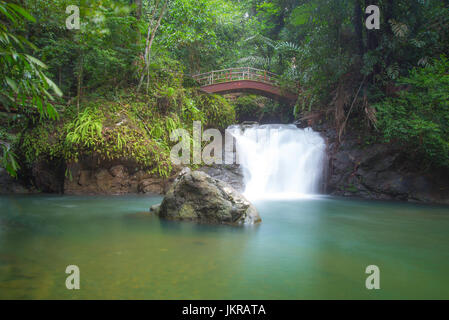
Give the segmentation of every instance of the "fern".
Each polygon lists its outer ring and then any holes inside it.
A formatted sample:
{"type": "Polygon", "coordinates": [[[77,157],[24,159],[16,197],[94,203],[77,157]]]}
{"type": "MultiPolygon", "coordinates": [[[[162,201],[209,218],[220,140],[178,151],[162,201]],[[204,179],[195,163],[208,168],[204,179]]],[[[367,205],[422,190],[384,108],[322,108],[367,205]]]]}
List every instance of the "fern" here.
{"type": "Polygon", "coordinates": [[[271,59],[259,56],[250,56],[242,58],[238,61],[241,64],[249,65],[255,67],[269,67],[272,63],[271,59]]]}
{"type": "Polygon", "coordinates": [[[256,35],[250,37],[245,40],[245,42],[254,41],[258,41],[264,44],[274,48],[276,46],[275,41],[274,41],[271,39],[260,34],[256,34],[256,35]]]}
{"type": "Polygon", "coordinates": [[[299,51],[300,49],[301,48],[297,45],[293,43],[284,41],[285,42],[281,42],[275,46],[275,49],[278,50],[286,50],[299,51]]]}
{"type": "Polygon", "coordinates": [[[401,38],[405,38],[407,35],[409,31],[409,30],[408,26],[404,23],[398,22],[393,19],[390,19],[389,22],[391,26],[393,32],[396,37],[401,38]]]}
{"type": "Polygon", "coordinates": [[[396,61],[395,63],[389,66],[386,70],[386,72],[389,78],[393,80],[397,79],[399,77],[400,69],[399,65],[396,61]]]}
{"type": "Polygon", "coordinates": [[[76,144],[81,145],[86,147],[90,147],[94,145],[102,136],[102,123],[101,118],[96,115],[90,108],[86,108],[84,111],[79,114],[75,121],[68,125],[68,132],[66,138],[66,142],[69,144],[76,144]]]}

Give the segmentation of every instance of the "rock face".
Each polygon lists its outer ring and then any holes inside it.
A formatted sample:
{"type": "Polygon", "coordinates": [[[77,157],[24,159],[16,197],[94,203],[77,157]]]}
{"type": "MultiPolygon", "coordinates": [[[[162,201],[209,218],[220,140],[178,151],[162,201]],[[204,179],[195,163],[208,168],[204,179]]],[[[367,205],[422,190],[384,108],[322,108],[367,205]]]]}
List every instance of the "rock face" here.
{"type": "Polygon", "coordinates": [[[27,194],[31,192],[30,190],[25,187],[17,180],[13,178],[7,173],[5,169],[0,167],[0,194],[27,194]]]}
{"type": "Polygon", "coordinates": [[[216,165],[212,166],[208,166],[200,168],[199,171],[202,171],[214,178],[225,182],[232,186],[236,191],[240,192],[244,192],[244,179],[242,170],[240,165],[216,165]]]}
{"type": "Polygon", "coordinates": [[[327,137],[328,145],[329,165],[327,175],[327,188],[326,192],[334,195],[358,197],[370,199],[397,200],[449,204],[449,187],[447,183],[449,176],[449,172],[425,172],[421,169],[416,167],[409,159],[408,155],[403,153],[397,146],[385,144],[366,144],[355,134],[348,133],[341,144],[337,144],[335,130],[324,127],[313,128],[321,132],[327,137]]]}
{"type": "Polygon", "coordinates": [[[161,178],[155,177],[141,170],[136,170],[136,167],[131,164],[116,162],[106,163],[104,162],[99,164],[95,161],[84,160],[78,163],[71,163],[67,165],[68,172],[70,172],[70,176],[65,178],[64,185],[64,194],[88,195],[109,194],[119,195],[128,194],[145,193],[163,194],[166,190],[170,181],[161,178]]]}
{"type": "Polygon", "coordinates": [[[31,172],[32,178],[32,182],[37,189],[41,192],[48,193],[55,193],[62,194],[64,191],[64,176],[65,168],[64,164],[58,161],[51,162],[43,161],[39,161],[33,164],[31,172]]]}
{"type": "Polygon", "coordinates": [[[192,172],[188,169],[184,169],[178,176],[164,198],[162,203],[159,208],[151,208],[162,218],[173,220],[182,220],[193,221],[203,223],[240,225],[245,224],[254,224],[262,221],[256,209],[251,203],[228,184],[212,177],[205,173],[200,171],[194,171],[192,172]]]}

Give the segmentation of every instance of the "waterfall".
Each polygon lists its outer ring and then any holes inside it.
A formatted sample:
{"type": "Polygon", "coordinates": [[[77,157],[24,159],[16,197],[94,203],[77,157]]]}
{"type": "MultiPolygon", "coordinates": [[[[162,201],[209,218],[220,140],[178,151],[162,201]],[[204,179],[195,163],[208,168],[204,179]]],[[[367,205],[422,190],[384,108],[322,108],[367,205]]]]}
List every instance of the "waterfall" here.
{"type": "Polygon", "coordinates": [[[243,169],[245,188],[244,195],[250,199],[265,198],[294,198],[308,196],[319,193],[321,179],[323,174],[323,162],[325,158],[325,151],[326,147],[324,139],[316,132],[310,128],[299,129],[294,125],[256,125],[244,128],[238,125],[229,127],[228,131],[236,138],[236,149],[238,160],[243,169]]]}

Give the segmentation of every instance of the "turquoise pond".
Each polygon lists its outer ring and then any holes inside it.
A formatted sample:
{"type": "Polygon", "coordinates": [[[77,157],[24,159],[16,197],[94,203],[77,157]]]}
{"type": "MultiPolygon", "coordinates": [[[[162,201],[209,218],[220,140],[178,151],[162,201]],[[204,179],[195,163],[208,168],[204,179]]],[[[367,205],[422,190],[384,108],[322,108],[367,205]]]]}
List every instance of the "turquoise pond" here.
{"type": "Polygon", "coordinates": [[[363,201],[326,197],[299,200],[255,201],[263,221],[261,225],[249,227],[215,226],[163,221],[156,217],[139,214],[161,201],[161,197],[126,196],[110,197],[30,196],[0,196],[0,299],[416,299],[449,299],[449,207],[392,202],[363,201]],[[80,268],[81,290],[66,290],[67,265],[76,265],[80,268]],[[377,265],[380,270],[380,290],[367,290],[365,268],[369,265],[377,265]]]}

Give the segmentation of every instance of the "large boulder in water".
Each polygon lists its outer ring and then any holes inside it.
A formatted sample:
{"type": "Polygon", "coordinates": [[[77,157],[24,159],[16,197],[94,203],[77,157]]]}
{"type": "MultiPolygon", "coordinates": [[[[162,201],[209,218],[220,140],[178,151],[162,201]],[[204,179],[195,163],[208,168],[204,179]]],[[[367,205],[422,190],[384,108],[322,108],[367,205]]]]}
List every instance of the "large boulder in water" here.
{"type": "Polygon", "coordinates": [[[244,196],[239,193],[228,184],[220,180],[216,179],[201,171],[192,171],[184,169],[178,176],[164,198],[159,208],[151,208],[162,218],[173,220],[184,220],[204,223],[240,225],[245,224],[254,224],[262,221],[256,209],[244,196]]]}

